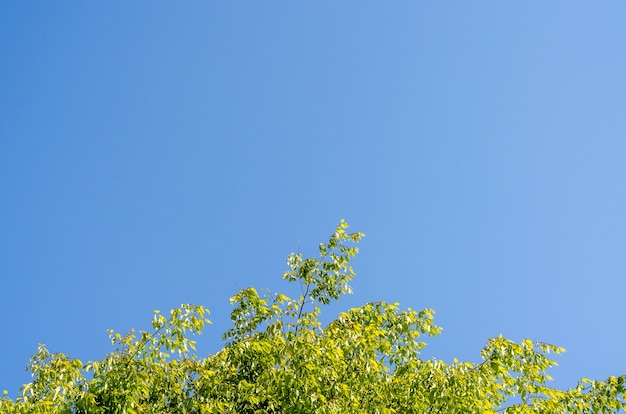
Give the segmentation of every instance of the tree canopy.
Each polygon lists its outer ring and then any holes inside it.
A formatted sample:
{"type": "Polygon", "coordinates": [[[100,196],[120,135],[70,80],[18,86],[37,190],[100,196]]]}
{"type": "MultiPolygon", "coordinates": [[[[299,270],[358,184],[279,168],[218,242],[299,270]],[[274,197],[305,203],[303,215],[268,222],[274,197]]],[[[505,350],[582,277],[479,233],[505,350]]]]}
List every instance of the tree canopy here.
{"type": "Polygon", "coordinates": [[[0,412],[5,413],[399,413],[565,413],[609,413],[626,409],[626,376],[611,376],[603,382],[582,378],[574,388],[562,390],[551,387],[547,370],[556,364],[551,355],[565,351],[554,345],[525,339],[518,343],[500,336],[490,339],[480,354],[480,363],[421,359],[420,351],[426,344],[424,338],[437,335],[442,330],[434,322],[433,309],[401,309],[397,303],[374,302],[341,313],[325,327],[319,320],[322,307],[352,292],[349,283],[355,275],[349,261],[359,252],[356,244],[364,234],[347,232],[348,224],[341,220],[328,242],[319,244],[319,257],[306,258],[293,252],[287,259],[288,269],[282,278],[300,284],[303,293],[294,299],[281,293],[259,294],[253,287],[245,288],[232,297],[232,327],[223,335],[224,345],[219,352],[203,357],[197,356],[194,337],[202,332],[208,322],[209,311],[202,306],[187,304],[170,311],[167,316],[155,310],[150,331],[108,332],[115,350],[97,361],[83,362],[60,353],[51,353],[42,344],[28,366],[34,381],[23,386],[16,400],[9,399],[6,390],[0,401],[0,412]]]}

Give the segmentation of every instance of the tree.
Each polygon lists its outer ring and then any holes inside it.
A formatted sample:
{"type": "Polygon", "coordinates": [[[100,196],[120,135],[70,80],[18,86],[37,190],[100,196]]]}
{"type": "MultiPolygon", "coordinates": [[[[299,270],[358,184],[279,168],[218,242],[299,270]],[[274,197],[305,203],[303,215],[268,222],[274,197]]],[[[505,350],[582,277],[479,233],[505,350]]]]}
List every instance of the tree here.
{"type": "Polygon", "coordinates": [[[252,287],[244,289],[231,298],[233,327],[224,334],[224,347],[215,354],[202,358],[196,356],[193,335],[200,334],[208,322],[208,312],[203,306],[185,305],[171,311],[167,317],[156,310],[152,320],[153,331],[130,331],[124,335],[110,331],[110,338],[116,349],[101,360],[84,363],[60,353],[52,354],[42,345],[28,364],[34,380],[21,388],[19,397],[13,402],[5,393],[0,402],[1,413],[391,413],[521,413],[546,412],[609,413],[625,409],[625,376],[613,376],[602,382],[583,379],[573,388],[561,390],[550,387],[547,369],[557,364],[549,355],[563,352],[562,348],[525,339],[519,343],[500,337],[490,339],[481,353],[481,363],[455,362],[451,364],[436,359],[422,360],[419,351],[425,346],[424,337],[437,335],[441,330],[433,321],[434,310],[403,310],[395,303],[375,302],[341,313],[324,328],[318,320],[322,307],[351,292],[349,283],[355,274],[349,262],[359,250],[353,245],[363,237],[363,233],[346,233],[347,224],[342,220],[328,242],[319,244],[320,258],[303,258],[301,254],[291,254],[287,260],[289,270],[282,275],[287,281],[300,283],[303,293],[295,299],[280,293],[261,295],[252,287]]]}

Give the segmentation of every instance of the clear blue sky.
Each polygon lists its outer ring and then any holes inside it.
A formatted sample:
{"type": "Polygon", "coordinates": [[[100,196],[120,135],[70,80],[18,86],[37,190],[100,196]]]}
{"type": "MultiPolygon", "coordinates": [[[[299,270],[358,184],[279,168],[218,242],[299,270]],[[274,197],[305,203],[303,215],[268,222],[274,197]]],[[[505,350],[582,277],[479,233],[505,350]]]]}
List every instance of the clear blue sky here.
{"type": "Polygon", "coordinates": [[[23,369],[39,343],[83,360],[100,358],[111,349],[105,329],[148,328],[153,309],[167,310],[186,302],[208,306],[214,323],[200,340],[202,353],[219,350],[221,333],[228,328],[229,297],[244,286],[294,292],[281,278],[287,256],[293,249],[312,254],[341,218],[366,235],[355,263],[354,293],[324,316],[329,321],[337,310],[376,300],[397,301],[406,308],[433,307],[445,332],[426,349],[426,355],[475,361],[487,339],[500,333],[516,341],[527,337],[567,348],[553,374],[556,386],[571,386],[582,376],[600,379],[626,372],[624,306],[626,280],[626,1],[498,2],[494,1],[388,2],[247,2],[81,1],[39,2],[25,1],[3,2],[0,12],[0,388],[14,393],[29,377],[23,369]]]}

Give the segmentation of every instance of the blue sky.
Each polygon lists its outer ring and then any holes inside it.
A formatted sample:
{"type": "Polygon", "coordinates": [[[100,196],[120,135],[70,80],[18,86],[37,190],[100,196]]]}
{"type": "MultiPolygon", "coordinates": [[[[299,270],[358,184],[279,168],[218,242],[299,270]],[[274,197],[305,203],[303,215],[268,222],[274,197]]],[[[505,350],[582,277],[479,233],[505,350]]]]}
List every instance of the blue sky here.
{"type": "Polygon", "coordinates": [[[432,307],[444,332],[424,352],[429,356],[477,361],[487,338],[501,334],[517,341],[527,337],[567,348],[552,375],[557,386],[570,387],[582,376],[599,379],[626,372],[624,306],[626,259],[626,3],[615,0],[596,4],[575,1],[529,2],[286,2],[46,2],[23,1],[3,3],[0,18],[0,250],[1,299],[0,386],[12,395],[30,378],[23,368],[39,343],[82,360],[97,359],[112,350],[105,329],[148,328],[152,309],[168,310],[185,302],[206,305],[214,322],[201,339],[201,353],[219,350],[221,334],[228,328],[229,297],[245,285],[291,293],[298,290],[281,279],[287,255],[296,249],[311,255],[342,217],[365,236],[355,263],[354,293],[323,314],[327,321],[339,310],[382,299],[416,309],[432,307]]]}

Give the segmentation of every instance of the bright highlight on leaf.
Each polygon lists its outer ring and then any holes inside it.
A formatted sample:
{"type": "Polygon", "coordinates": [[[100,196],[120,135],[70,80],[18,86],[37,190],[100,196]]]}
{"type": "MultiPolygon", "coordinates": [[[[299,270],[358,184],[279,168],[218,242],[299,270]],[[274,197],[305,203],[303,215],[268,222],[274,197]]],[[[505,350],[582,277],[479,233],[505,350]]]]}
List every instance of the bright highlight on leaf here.
{"type": "Polygon", "coordinates": [[[425,338],[438,335],[442,329],[435,324],[433,309],[403,310],[397,303],[373,302],[341,313],[328,325],[323,326],[319,319],[324,307],[352,291],[349,284],[355,275],[350,262],[358,252],[355,244],[365,235],[347,232],[348,224],[342,219],[328,241],[319,245],[319,257],[308,258],[292,253],[287,260],[288,269],[282,277],[289,282],[299,284],[300,296],[291,298],[282,293],[261,295],[252,287],[241,290],[230,299],[232,327],[223,335],[225,345],[217,354],[200,357],[195,354],[196,342],[191,337],[203,333],[209,311],[201,306],[187,304],[163,314],[157,310],[153,311],[152,331],[129,331],[123,335],[112,330],[107,331],[115,350],[98,361],[82,362],[60,353],[52,355],[42,344],[28,365],[34,381],[24,385],[16,401],[9,399],[6,390],[0,400],[0,413],[295,413],[410,413],[610,413],[625,409],[625,376],[611,376],[604,383],[584,378],[573,388],[561,391],[545,384],[553,379],[546,371],[557,363],[547,355],[562,353],[564,349],[525,338],[519,344],[500,335],[491,339],[482,350],[478,362],[462,362],[455,358],[451,365],[436,359],[422,360],[419,351],[426,345],[425,338]]]}

